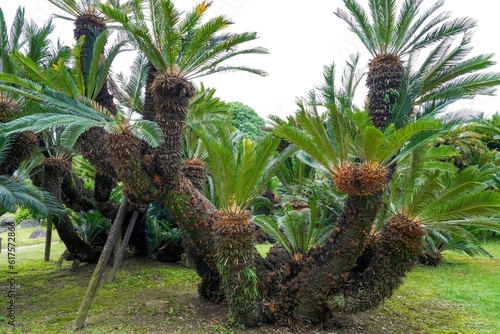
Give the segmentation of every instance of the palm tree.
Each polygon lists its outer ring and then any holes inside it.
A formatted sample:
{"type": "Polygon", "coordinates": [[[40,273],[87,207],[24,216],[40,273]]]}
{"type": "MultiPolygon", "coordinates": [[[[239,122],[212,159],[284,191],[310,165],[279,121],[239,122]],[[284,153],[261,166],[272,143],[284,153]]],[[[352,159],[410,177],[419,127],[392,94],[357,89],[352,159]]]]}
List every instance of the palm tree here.
{"type": "Polygon", "coordinates": [[[438,1],[419,16],[422,0],[412,1],[404,1],[398,13],[397,9],[396,0],[369,0],[369,15],[356,0],[343,0],[347,10],[338,8],[335,14],[349,25],[350,30],[356,34],[373,58],[370,61],[366,84],[368,88],[368,111],[375,125],[380,129],[384,129],[391,121],[391,110],[394,106],[398,97],[405,73],[404,64],[404,57],[435,44],[445,41],[449,43],[450,38],[466,33],[476,25],[476,21],[469,18],[463,18],[448,20],[450,16],[449,12],[438,13],[439,8],[444,4],[443,0],[438,1]]]}

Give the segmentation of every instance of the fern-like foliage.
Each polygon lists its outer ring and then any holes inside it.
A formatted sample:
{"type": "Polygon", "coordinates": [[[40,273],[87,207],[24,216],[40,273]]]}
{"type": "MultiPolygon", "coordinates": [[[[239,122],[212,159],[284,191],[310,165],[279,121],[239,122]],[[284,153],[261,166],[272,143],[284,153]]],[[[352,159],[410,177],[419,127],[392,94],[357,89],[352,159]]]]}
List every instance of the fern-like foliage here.
{"type": "Polygon", "coordinates": [[[260,75],[266,75],[264,71],[243,66],[231,65],[222,65],[228,60],[243,54],[268,54],[266,49],[258,47],[238,49],[240,45],[254,40],[258,37],[255,32],[233,33],[220,33],[233,23],[222,15],[205,19],[205,15],[212,3],[205,0],[183,15],[170,0],[156,0],[148,1],[145,9],[142,1],[129,1],[126,6],[115,3],[109,4],[98,4],[99,9],[109,18],[119,23],[151,63],[158,71],[190,79],[215,73],[233,71],[244,71],[260,75]]]}

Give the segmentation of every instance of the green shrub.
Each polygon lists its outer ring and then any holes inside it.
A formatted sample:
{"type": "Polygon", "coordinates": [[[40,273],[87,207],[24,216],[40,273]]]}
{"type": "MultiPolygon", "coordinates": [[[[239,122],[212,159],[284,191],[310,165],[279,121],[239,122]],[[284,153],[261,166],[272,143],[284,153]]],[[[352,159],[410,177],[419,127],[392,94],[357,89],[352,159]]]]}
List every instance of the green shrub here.
{"type": "Polygon", "coordinates": [[[19,224],[21,221],[33,218],[33,212],[29,209],[24,207],[18,206],[16,211],[14,215],[14,220],[16,224],[19,224]]]}

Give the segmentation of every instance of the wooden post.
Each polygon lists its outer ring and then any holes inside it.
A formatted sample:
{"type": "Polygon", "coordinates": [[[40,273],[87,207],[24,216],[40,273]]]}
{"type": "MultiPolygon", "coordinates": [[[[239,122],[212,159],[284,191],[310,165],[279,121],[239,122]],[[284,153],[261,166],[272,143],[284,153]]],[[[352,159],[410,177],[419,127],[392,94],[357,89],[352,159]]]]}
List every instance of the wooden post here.
{"type": "Polygon", "coordinates": [[[44,261],[49,261],[50,259],[51,248],[52,230],[52,219],[53,218],[49,217],[47,219],[47,224],[46,235],[45,244],[44,261]]]}
{"type": "Polygon", "coordinates": [[[112,226],[104,247],[101,254],[86,292],[86,294],[78,312],[74,325],[74,329],[77,330],[81,329],[84,325],[85,320],[94,298],[112,252],[115,241],[121,230],[121,226],[128,210],[129,204],[128,200],[124,198],[121,204],[117,215],[112,226]]]}
{"type": "Polygon", "coordinates": [[[115,278],[120,266],[122,261],[132,233],[134,227],[138,216],[138,212],[134,211],[124,237],[122,243],[116,256],[114,260],[113,266],[110,272],[107,277],[107,283],[113,282],[115,278]]]}

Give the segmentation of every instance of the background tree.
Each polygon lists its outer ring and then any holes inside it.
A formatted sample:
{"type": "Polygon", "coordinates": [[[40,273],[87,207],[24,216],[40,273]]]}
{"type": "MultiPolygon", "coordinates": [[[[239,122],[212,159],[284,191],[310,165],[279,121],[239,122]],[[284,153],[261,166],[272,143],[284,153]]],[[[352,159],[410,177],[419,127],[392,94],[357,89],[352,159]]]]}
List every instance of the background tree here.
{"type": "Polygon", "coordinates": [[[247,138],[254,141],[262,137],[263,135],[262,129],[265,125],[265,121],[256,113],[254,109],[240,102],[229,102],[231,118],[231,124],[247,138]]]}

